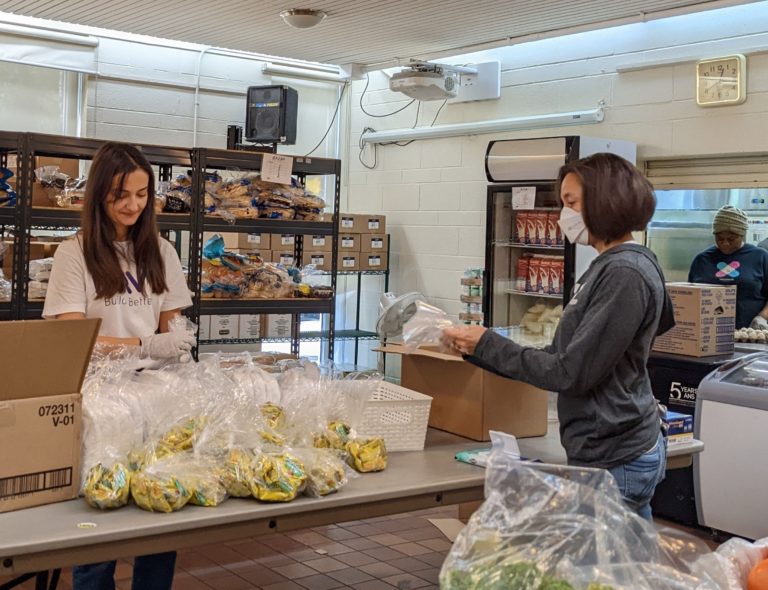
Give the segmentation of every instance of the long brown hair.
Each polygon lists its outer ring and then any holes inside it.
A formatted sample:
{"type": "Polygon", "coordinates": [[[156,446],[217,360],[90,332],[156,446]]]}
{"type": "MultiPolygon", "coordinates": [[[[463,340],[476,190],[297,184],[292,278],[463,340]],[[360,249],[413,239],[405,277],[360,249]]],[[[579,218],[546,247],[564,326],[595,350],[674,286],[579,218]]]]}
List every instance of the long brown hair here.
{"type": "Polygon", "coordinates": [[[128,237],[133,246],[133,253],[142,294],[146,295],[144,286],[148,283],[153,293],[162,293],[168,290],[165,278],[164,264],[161,257],[154,205],[155,197],[155,183],[153,169],[139,149],[131,145],[117,142],[108,142],[101,146],[95,155],[88,176],[82,220],[82,239],[84,256],[87,268],[94,282],[97,298],[110,298],[127,290],[127,280],[119,261],[120,255],[115,247],[116,230],[106,211],[107,200],[113,196],[112,183],[118,178],[118,195],[122,192],[126,175],[140,169],[148,175],[148,197],[146,206],[135,224],[129,228],[128,237]]]}

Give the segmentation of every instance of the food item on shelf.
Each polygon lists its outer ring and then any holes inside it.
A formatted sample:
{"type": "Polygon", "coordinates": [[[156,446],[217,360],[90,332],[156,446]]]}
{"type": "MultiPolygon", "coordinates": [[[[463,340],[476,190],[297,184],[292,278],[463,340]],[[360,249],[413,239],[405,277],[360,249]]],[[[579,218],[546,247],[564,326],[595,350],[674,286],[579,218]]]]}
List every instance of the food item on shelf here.
{"type": "Polygon", "coordinates": [[[289,274],[283,269],[273,264],[263,264],[260,266],[255,266],[245,272],[248,283],[244,296],[251,298],[268,298],[272,299],[287,298],[292,296],[294,292],[294,284],[289,274]]]}
{"type": "Polygon", "coordinates": [[[260,217],[270,219],[290,220],[296,218],[296,210],[271,206],[270,207],[266,207],[260,210],[260,217]]]}
{"type": "Polygon", "coordinates": [[[131,475],[127,467],[121,463],[115,463],[110,466],[106,466],[98,463],[89,470],[83,491],[86,502],[91,506],[102,510],[119,508],[127,504],[129,496],[131,475]]]}
{"type": "Polygon", "coordinates": [[[765,344],[768,343],[768,331],[749,328],[742,328],[735,331],[734,338],[736,342],[765,344]]]}
{"type": "Polygon", "coordinates": [[[259,454],[254,461],[254,477],[252,481],[251,490],[254,497],[262,501],[271,502],[285,502],[293,500],[303,488],[307,479],[306,469],[299,459],[287,453],[278,455],[259,454]]]}
{"type": "Polygon", "coordinates": [[[385,444],[383,438],[373,438],[369,439],[362,439],[350,440],[345,447],[349,457],[348,462],[356,471],[363,473],[374,472],[384,470],[387,465],[387,453],[385,444]]]}
{"type": "Polygon", "coordinates": [[[516,276],[514,286],[515,290],[523,292],[527,290],[527,286],[529,283],[529,268],[532,257],[533,254],[525,253],[520,256],[517,262],[516,269],[516,276]]]}
{"type": "Polygon", "coordinates": [[[530,243],[528,231],[528,211],[517,211],[515,214],[515,225],[514,229],[515,233],[515,242],[522,244],[530,243]]]}
{"type": "Polygon", "coordinates": [[[535,244],[546,245],[547,243],[548,211],[535,211],[533,215],[536,229],[535,244]]]}

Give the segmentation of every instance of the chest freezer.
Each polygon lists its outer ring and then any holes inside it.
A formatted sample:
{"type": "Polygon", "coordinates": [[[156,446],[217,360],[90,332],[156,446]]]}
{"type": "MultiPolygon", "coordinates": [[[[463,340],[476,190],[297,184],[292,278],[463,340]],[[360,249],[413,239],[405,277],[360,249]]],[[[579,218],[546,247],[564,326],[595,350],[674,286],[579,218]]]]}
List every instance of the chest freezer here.
{"type": "Polygon", "coordinates": [[[759,351],[723,365],[703,379],[699,387],[696,403],[695,424],[696,437],[704,443],[704,451],[694,459],[694,477],[699,522],[704,526],[752,539],[768,537],[768,511],[765,506],[768,493],[768,390],[768,353],[759,351]]]}

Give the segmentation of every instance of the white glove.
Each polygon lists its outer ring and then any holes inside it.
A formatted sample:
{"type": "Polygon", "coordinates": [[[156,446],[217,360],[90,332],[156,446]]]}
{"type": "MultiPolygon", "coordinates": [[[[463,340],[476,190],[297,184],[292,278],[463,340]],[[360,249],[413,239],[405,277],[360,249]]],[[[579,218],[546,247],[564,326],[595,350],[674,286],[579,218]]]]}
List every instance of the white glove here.
{"type": "Polygon", "coordinates": [[[750,329],[761,330],[768,330],[768,320],[760,315],[757,315],[752,321],[750,325],[750,329]]]}
{"type": "Polygon", "coordinates": [[[177,359],[183,355],[186,355],[196,343],[195,335],[186,331],[173,331],[168,333],[152,334],[141,338],[141,343],[140,354],[141,358],[162,359],[177,359]]]}

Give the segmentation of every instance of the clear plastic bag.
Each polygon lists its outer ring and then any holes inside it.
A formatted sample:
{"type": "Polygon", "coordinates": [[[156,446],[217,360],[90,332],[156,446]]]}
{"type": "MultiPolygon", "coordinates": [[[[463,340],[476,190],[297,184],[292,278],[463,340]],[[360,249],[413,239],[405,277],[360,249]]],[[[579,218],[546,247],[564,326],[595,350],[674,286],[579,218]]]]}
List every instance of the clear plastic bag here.
{"type": "Polygon", "coordinates": [[[417,348],[424,345],[442,345],[442,335],[444,329],[452,327],[454,323],[449,318],[446,312],[432,305],[422,301],[415,301],[416,313],[403,325],[403,340],[405,345],[412,348],[417,348]]]}
{"type": "Polygon", "coordinates": [[[657,532],[654,526],[625,508],[614,479],[606,470],[522,463],[501,452],[493,451],[486,474],[486,500],[457,539],[441,570],[441,588],[448,590],[514,590],[598,590],[713,590],[727,588],[725,574],[718,560],[701,541],[678,531],[664,530],[657,532]]]}

